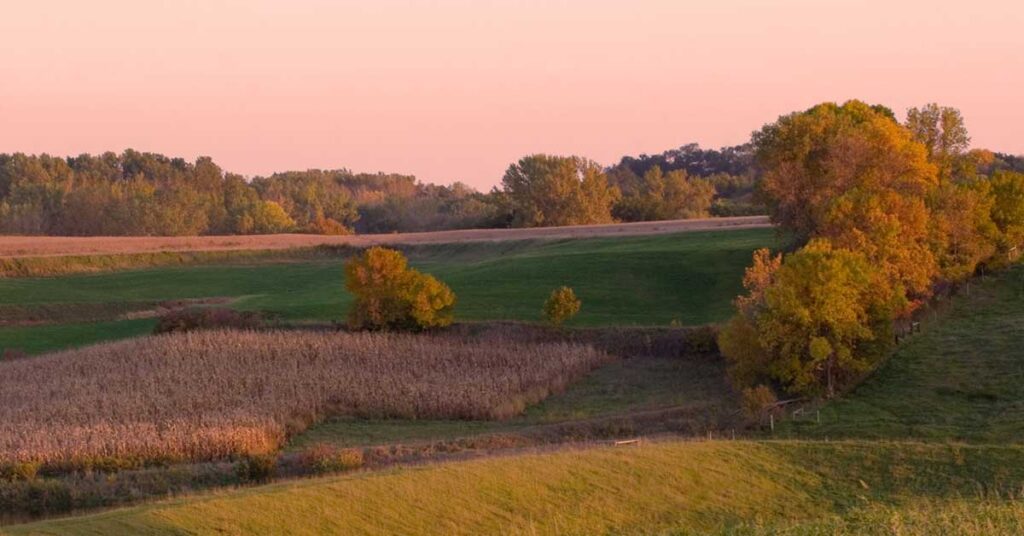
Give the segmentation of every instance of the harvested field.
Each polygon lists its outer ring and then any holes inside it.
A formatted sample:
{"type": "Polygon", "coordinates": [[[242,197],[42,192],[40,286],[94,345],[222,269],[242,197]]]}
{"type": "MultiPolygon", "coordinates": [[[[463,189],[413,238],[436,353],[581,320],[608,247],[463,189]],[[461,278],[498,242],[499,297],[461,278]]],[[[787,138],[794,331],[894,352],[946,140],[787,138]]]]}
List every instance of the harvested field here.
{"type": "Polygon", "coordinates": [[[461,341],[441,336],[291,332],[235,332],[219,331],[158,336],[92,346],[83,349],[0,363],[0,463],[35,462],[58,469],[109,463],[139,465],[152,461],[210,460],[240,454],[268,453],[280,448],[287,436],[328,415],[418,418],[469,419],[507,418],[555,392],[611,358],[592,347],[562,343],[531,344],[513,341],[461,341]]]}
{"type": "Polygon", "coordinates": [[[549,238],[553,239],[628,236],[728,229],[759,228],[771,226],[767,216],[753,216],[576,226],[520,229],[480,229],[394,234],[335,236],[292,234],[239,236],[148,237],[61,237],[39,236],[0,236],[0,257],[26,257],[80,255],[100,255],[192,251],[271,250],[331,245],[345,245],[359,247],[386,244],[419,244],[473,241],[492,241],[549,238]]]}

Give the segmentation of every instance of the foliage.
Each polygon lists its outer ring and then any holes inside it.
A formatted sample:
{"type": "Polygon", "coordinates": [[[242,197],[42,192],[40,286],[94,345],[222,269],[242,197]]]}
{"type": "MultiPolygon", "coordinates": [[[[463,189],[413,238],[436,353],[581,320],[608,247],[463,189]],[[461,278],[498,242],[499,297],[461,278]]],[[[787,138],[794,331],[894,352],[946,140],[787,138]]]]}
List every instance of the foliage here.
{"type": "Polygon", "coordinates": [[[924,145],[927,150],[929,159],[938,166],[941,178],[946,181],[952,178],[959,159],[963,156],[970,144],[970,137],[959,110],[951,107],[940,106],[934,103],[930,103],[920,108],[910,108],[907,113],[906,126],[916,140],[924,145]]]}
{"type": "Polygon", "coordinates": [[[683,170],[676,170],[663,174],[660,167],[654,166],[644,176],[642,180],[624,187],[620,184],[623,195],[614,205],[612,211],[614,216],[623,221],[643,221],[700,218],[708,216],[715,189],[709,181],[689,178],[683,170]]]}
{"type": "Polygon", "coordinates": [[[571,287],[563,286],[552,291],[550,295],[544,304],[543,310],[546,320],[552,325],[559,326],[577,315],[581,307],[581,302],[571,287]]]}
{"type": "Polygon", "coordinates": [[[172,333],[182,333],[200,330],[221,329],[252,330],[264,327],[265,323],[263,315],[257,312],[245,311],[237,311],[232,309],[219,307],[187,307],[171,310],[161,315],[153,330],[153,334],[172,333]]]}
{"type": "Polygon", "coordinates": [[[992,220],[998,229],[1000,235],[999,240],[1000,251],[1004,254],[1015,257],[1020,255],[1020,248],[1024,247],[1024,173],[1000,171],[993,176],[990,182],[994,202],[992,208],[992,220]]]}
{"type": "Polygon", "coordinates": [[[769,386],[762,385],[744,388],[742,391],[742,399],[743,409],[747,417],[762,422],[764,418],[774,407],[778,400],[776,396],[769,386]]]}
{"type": "Polygon", "coordinates": [[[554,226],[607,223],[612,222],[611,207],[619,195],[618,190],[608,184],[607,178],[600,166],[592,161],[576,156],[565,157],[537,154],[524,157],[517,162],[509,166],[502,180],[502,187],[510,202],[513,212],[513,225],[525,227],[554,226]]]}
{"type": "Polygon", "coordinates": [[[309,472],[320,474],[356,469],[362,466],[364,462],[363,451],[355,448],[339,448],[323,443],[317,443],[306,448],[299,453],[299,464],[309,472]]]}
{"type": "Polygon", "coordinates": [[[345,266],[345,287],[355,298],[349,312],[348,325],[354,329],[424,329],[449,326],[453,317],[452,311],[456,298],[450,288],[432,276],[424,274],[408,267],[406,258],[401,252],[380,247],[374,247],[365,251],[362,255],[347,262],[345,266]]]}
{"type": "Polygon", "coordinates": [[[884,356],[891,343],[891,322],[897,306],[896,299],[880,282],[881,277],[862,255],[843,249],[835,249],[826,240],[814,240],[801,250],[788,256],[780,266],[761,251],[756,257],[757,261],[745,281],[749,294],[736,300],[739,313],[721,332],[719,344],[730,365],[734,380],[741,386],[768,381],[777,382],[792,394],[833,396],[842,386],[868,370],[884,356]]]}
{"type": "Polygon", "coordinates": [[[242,482],[261,483],[268,481],[275,475],[277,466],[276,457],[270,454],[250,454],[242,457],[236,464],[236,475],[242,482]]]}

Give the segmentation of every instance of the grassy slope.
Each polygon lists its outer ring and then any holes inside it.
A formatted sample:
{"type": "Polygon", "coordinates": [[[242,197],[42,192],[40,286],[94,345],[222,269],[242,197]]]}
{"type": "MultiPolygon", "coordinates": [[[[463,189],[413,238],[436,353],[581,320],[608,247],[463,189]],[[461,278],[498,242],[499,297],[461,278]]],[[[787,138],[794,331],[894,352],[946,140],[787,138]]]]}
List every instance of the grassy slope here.
{"type": "Polygon", "coordinates": [[[348,418],[334,419],[317,425],[294,438],[289,449],[298,450],[315,443],[325,443],[341,446],[366,446],[451,439],[485,433],[514,432],[533,426],[667,408],[685,408],[698,415],[733,410],[737,404],[725,379],[723,362],[713,359],[635,358],[612,363],[595,371],[563,393],[555,395],[528,409],[524,415],[507,421],[372,420],[348,418]]]}
{"type": "Polygon", "coordinates": [[[786,421],[778,432],[784,436],[824,438],[893,438],[948,439],[989,442],[1024,442],[1024,265],[1017,266],[972,286],[970,292],[958,295],[937,318],[926,322],[924,329],[901,345],[886,365],[848,396],[821,408],[821,425],[808,421],[786,421]]]}
{"type": "MultiPolygon", "coordinates": [[[[796,525],[808,529],[847,526],[859,517],[881,523],[880,528],[890,528],[901,511],[911,519],[919,519],[918,509],[930,505],[933,510],[955,505],[972,515],[979,509],[992,508],[1005,518],[998,528],[1003,533],[1021,526],[1024,510],[1010,503],[976,504],[966,497],[977,497],[980,491],[993,495],[1018,489],[1024,480],[1024,447],[960,446],[880,443],[734,442],[667,442],[624,448],[605,447],[455,463],[287,483],[110,512],[66,521],[52,521],[9,529],[9,534],[204,534],[208,533],[485,534],[510,533],[565,534],[639,533],[676,530],[686,533],[766,533],[796,525]]],[[[939,517],[924,520],[928,534],[943,528],[939,517]]]]}
{"type": "MultiPolygon", "coordinates": [[[[407,248],[414,265],[441,278],[452,286],[458,296],[457,316],[464,320],[539,320],[541,304],[552,288],[565,284],[575,287],[584,304],[577,325],[645,324],[666,324],[675,319],[687,325],[720,321],[728,315],[731,299],[738,293],[743,270],[754,248],[777,245],[773,229],[753,229],[621,238],[433,245],[407,248]]],[[[351,298],[343,290],[340,260],[317,260],[274,262],[241,265],[191,266],[51,278],[0,279],[0,304],[137,302],[210,297],[238,297],[235,307],[273,312],[289,320],[337,320],[343,317],[351,298]]],[[[100,325],[76,338],[53,339],[53,345],[35,339],[24,347],[37,351],[90,342],[119,333],[137,333],[138,323],[119,326],[100,325]]],[[[0,347],[13,347],[29,339],[37,328],[0,327],[0,347]]]]}

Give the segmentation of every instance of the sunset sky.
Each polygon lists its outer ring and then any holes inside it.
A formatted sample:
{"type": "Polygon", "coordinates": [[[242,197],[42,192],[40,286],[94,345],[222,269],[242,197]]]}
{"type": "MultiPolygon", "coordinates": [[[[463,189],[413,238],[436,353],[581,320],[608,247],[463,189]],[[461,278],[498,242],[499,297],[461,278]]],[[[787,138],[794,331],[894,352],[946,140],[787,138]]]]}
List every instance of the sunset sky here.
{"type": "Polygon", "coordinates": [[[32,2],[4,2],[0,24],[0,151],[67,155],[133,148],[189,158],[208,154],[227,170],[252,175],[290,169],[347,167],[356,171],[395,171],[446,184],[457,179],[483,189],[496,184],[509,163],[528,153],[582,154],[608,165],[625,154],[654,153],[694,141],[709,148],[744,143],[751,131],[783,114],[823,101],[856,98],[889,105],[901,115],[907,107],[933,101],[962,109],[976,146],[1024,154],[1024,5],[1020,1],[724,0],[698,2],[679,0],[447,0],[425,1],[373,0],[91,0],[39,0],[32,2]]]}

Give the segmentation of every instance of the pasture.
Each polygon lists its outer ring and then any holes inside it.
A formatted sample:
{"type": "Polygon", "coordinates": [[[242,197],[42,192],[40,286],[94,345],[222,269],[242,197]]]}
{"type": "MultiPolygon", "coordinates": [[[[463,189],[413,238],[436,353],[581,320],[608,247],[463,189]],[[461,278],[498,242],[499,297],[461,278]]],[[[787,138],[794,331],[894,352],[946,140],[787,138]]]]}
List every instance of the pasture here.
{"type": "Polygon", "coordinates": [[[8,534],[82,534],[141,533],[149,534],[272,533],[287,525],[289,534],[648,534],[653,533],[766,535],[771,534],[1014,534],[1024,528],[1024,504],[1000,498],[1017,492],[1024,477],[1024,450],[1019,446],[958,446],[909,443],[830,442],[665,441],[636,446],[571,449],[285,483],[10,528],[8,534]]]}
{"type": "MultiPolygon", "coordinates": [[[[542,303],[552,289],[562,285],[572,286],[584,303],[581,313],[573,322],[579,326],[697,324],[721,321],[731,313],[731,301],[741,288],[740,279],[754,249],[783,245],[772,228],[752,229],[612,238],[486,242],[410,246],[405,249],[413,266],[448,283],[457,294],[456,321],[509,320],[540,321],[542,303]]],[[[313,256],[253,257],[238,263],[166,267],[56,277],[0,279],[0,306],[18,306],[27,316],[36,307],[60,308],[80,304],[150,304],[169,300],[227,298],[235,308],[265,312],[288,322],[329,322],[342,320],[351,300],[343,288],[341,264],[349,250],[339,250],[338,254],[322,253],[313,256]]],[[[64,317],[49,324],[18,325],[13,318],[0,328],[0,348],[17,348],[34,353],[146,333],[153,324],[140,320],[111,321],[92,325],[93,316],[64,317]],[[55,330],[63,335],[50,337],[55,330]]]]}

